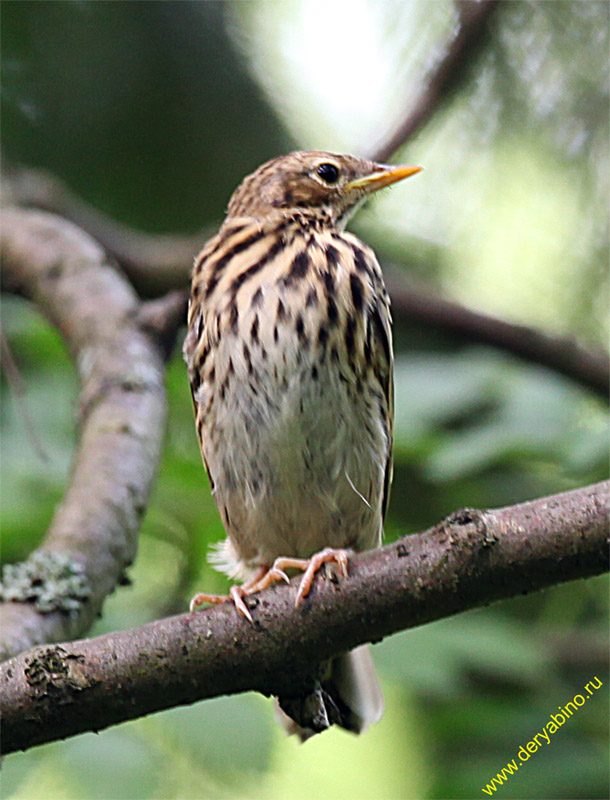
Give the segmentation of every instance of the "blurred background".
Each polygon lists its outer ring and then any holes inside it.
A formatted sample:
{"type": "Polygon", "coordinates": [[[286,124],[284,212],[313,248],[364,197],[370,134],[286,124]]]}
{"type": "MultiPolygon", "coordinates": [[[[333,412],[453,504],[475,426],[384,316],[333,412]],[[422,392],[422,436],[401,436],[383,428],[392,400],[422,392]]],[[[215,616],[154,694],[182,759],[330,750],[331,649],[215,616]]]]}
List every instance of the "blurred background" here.
{"type": "MultiPolygon", "coordinates": [[[[369,154],[407,114],[455,33],[458,8],[449,0],[285,0],[281,2],[37,2],[5,0],[2,5],[2,140],[6,161],[51,170],[85,200],[126,224],[150,232],[192,233],[221,219],[229,196],[241,179],[267,158],[298,147],[369,154]]],[[[503,798],[608,798],[608,582],[602,578],[558,587],[405,632],[373,648],[388,706],[382,722],[361,739],[333,730],[300,747],[275,725],[270,702],[256,695],[221,698],[9,757],[2,766],[3,797],[18,800],[228,798],[367,800],[480,797],[483,786],[595,675],[605,686],[496,793],[503,798]]],[[[608,2],[500,2],[468,79],[425,128],[391,159],[424,166],[424,173],[375,199],[350,226],[381,258],[450,300],[599,349],[608,341],[608,2]]],[[[607,477],[607,411],[599,397],[554,372],[518,360],[493,348],[462,343],[426,325],[401,322],[396,329],[396,469],[386,539],[427,527],[461,506],[496,507],[584,485],[607,477]]],[[[66,484],[74,441],[75,375],[59,336],[28,303],[7,295],[2,298],[2,325],[24,382],[34,437],[5,381],[2,385],[2,553],[4,562],[23,559],[40,541],[66,484]]],[[[199,457],[184,366],[178,350],[168,368],[169,426],[159,482],[145,519],[131,587],[116,590],[91,634],[130,627],[183,610],[195,589],[224,592],[227,584],[205,561],[210,544],[224,536],[199,457]]]]}

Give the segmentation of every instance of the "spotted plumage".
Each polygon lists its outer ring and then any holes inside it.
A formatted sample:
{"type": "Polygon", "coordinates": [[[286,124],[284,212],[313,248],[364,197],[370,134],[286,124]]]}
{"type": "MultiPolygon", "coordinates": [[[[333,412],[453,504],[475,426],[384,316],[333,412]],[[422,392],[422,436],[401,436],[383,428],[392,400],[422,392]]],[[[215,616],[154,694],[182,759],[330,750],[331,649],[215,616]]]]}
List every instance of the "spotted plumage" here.
{"type": "MultiPolygon", "coordinates": [[[[205,245],[194,266],[185,349],[202,454],[228,537],[214,555],[215,563],[232,577],[246,580],[244,587],[234,587],[231,595],[242,614],[251,617],[242,597],[285,575],[283,571],[329,547],[305,576],[298,599],[303,599],[321,562],[336,559],[345,570],[344,549],[363,550],[380,544],[391,476],[393,401],[391,315],[380,267],[372,250],[343,229],[347,219],[370,192],[416,172],[416,168],[388,167],[353,157],[321,152],[298,152],[270,161],[244,180],[231,199],[226,218],[217,235],[205,245]]],[[[193,605],[227,599],[198,594],[193,605]]],[[[368,720],[346,722],[345,715],[336,721],[359,730],[368,720]]]]}

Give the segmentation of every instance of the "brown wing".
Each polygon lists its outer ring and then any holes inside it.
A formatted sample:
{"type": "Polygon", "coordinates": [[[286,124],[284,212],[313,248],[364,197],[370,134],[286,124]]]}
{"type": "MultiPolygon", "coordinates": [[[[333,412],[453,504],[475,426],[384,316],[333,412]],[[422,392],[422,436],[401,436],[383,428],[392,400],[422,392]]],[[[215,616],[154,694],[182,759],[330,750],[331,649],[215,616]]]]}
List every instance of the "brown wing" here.
{"type": "Polygon", "coordinates": [[[394,382],[393,371],[392,322],[390,300],[380,275],[380,279],[376,289],[375,296],[370,312],[370,321],[369,326],[371,341],[371,360],[374,372],[378,379],[384,393],[388,410],[387,429],[389,444],[386,462],[382,506],[382,513],[384,520],[388,505],[393,472],[393,436],[394,414],[394,382]]]}
{"type": "Polygon", "coordinates": [[[384,519],[387,509],[393,470],[393,454],[394,395],[392,321],[390,299],[383,280],[381,269],[373,251],[350,233],[340,234],[351,248],[356,274],[367,277],[371,292],[368,299],[365,341],[365,356],[370,363],[384,395],[387,411],[386,427],[389,445],[386,459],[382,505],[382,514],[384,519]]]}
{"type": "Polygon", "coordinates": [[[189,301],[187,331],[183,347],[183,354],[187,367],[197,431],[202,459],[213,491],[214,483],[203,451],[201,429],[201,417],[202,411],[199,407],[196,400],[196,393],[201,383],[203,363],[206,352],[210,348],[209,336],[210,332],[206,326],[204,317],[205,311],[204,304],[202,299],[204,282],[208,279],[206,265],[208,258],[217,248],[221,237],[216,235],[206,243],[196,258],[192,274],[191,292],[189,301]]]}

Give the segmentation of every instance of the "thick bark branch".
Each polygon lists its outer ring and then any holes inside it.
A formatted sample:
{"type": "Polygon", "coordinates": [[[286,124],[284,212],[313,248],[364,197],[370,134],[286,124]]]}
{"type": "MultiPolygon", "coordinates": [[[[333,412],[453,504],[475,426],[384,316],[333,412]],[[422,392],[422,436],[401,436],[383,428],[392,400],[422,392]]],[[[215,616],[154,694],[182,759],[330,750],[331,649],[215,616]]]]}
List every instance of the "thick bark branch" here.
{"type": "Polygon", "coordinates": [[[294,608],[295,585],[275,587],[250,599],[254,626],[239,616],[229,604],[161,620],[139,628],[52,647],[39,647],[0,666],[0,691],[5,753],[90,730],[96,730],[159,710],[223,694],[253,690],[286,696],[298,694],[318,663],[362,643],[462,611],[566,581],[600,574],[608,569],[610,486],[608,482],[514,506],[484,512],[466,508],[423,533],[406,536],[392,545],[351,558],[349,578],[338,582],[317,578],[312,594],[299,610],[294,608]]]}
{"type": "MultiPolygon", "coordinates": [[[[25,564],[38,596],[44,592],[43,579],[67,592],[64,597],[53,597],[53,586],[46,592],[45,607],[74,608],[69,615],[60,610],[42,614],[33,602],[6,602],[0,605],[0,658],[6,658],[39,643],[76,637],[84,632],[98,615],[105,597],[113,590],[135,555],[138,528],[158,467],[165,424],[165,402],[163,360],[183,316],[184,298],[172,296],[151,307],[141,304],[131,286],[107,260],[100,246],[70,222],[43,212],[9,209],[3,210],[1,242],[4,289],[16,290],[34,302],[60,331],[76,363],[81,381],[79,404],[79,442],[66,495],[57,510],[41,547],[25,564]],[[164,304],[166,325],[162,324],[160,304],[164,304]]],[[[3,588],[4,596],[28,598],[29,588],[24,576],[3,588]]]]}
{"type": "Polygon", "coordinates": [[[495,0],[461,0],[457,5],[459,12],[459,20],[457,32],[446,53],[427,80],[420,96],[399,126],[382,142],[375,146],[369,155],[372,160],[385,162],[407,141],[426,124],[443,103],[455,94],[467,77],[487,38],[490,18],[500,3],[495,0]]]}
{"type": "MultiPolygon", "coordinates": [[[[182,290],[186,287],[193,258],[212,231],[206,230],[195,236],[154,236],[135,231],[114,221],[74,196],[60,180],[50,174],[37,170],[16,171],[7,183],[12,200],[25,205],[32,205],[59,213],[81,226],[99,242],[120,264],[140,295],[150,297],[171,289],[182,290]]],[[[573,340],[553,337],[529,327],[507,323],[502,320],[482,314],[432,294],[430,290],[406,284],[396,269],[388,282],[395,320],[413,320],[447,331],[467,341],[479,341],[503,349],[529,361],[549,367],[607,398],[610,391],[610,368],[607,356],[601,352],[585,350],[573,340]]]]}

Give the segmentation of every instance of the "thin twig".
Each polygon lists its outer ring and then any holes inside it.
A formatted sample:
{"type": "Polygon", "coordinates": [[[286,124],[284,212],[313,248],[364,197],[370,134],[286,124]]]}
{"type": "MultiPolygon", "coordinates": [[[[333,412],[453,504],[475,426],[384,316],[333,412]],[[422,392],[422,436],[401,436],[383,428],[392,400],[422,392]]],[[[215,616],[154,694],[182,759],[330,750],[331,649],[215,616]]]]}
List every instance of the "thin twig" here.
{"type": "Polygon", "coordinates": [[[398,127],[373,149],[369,156],[372,160],[385,162],[429,120],[442,104],[455,94],[467,77],[486,40],[490,19],[499,4],[496,0],[462,0],[457,4],[459,11],[459,21],[456,35],[444,56],[427,80],[419,97],[398,127]]]}
{"type": "Polygon", "coordinates": [[[404,279],[396,271],[386,278],[392,301],[392,307],[395,319],[407,322],[422,322],[456,336],[461,340],[492,345],[527,361],[553,370],[598,394],[607,403],[610,398],[610,361],[607,355],[601,351],[586,349],[572,339],[552,336],[526,326],[510,323],[483,313],[468,309],[459,304],[443,299],[422,287],[415,289],[406,286],[404,279]]]}

